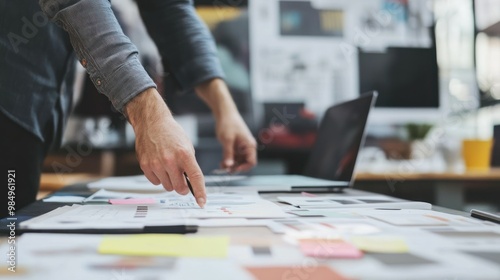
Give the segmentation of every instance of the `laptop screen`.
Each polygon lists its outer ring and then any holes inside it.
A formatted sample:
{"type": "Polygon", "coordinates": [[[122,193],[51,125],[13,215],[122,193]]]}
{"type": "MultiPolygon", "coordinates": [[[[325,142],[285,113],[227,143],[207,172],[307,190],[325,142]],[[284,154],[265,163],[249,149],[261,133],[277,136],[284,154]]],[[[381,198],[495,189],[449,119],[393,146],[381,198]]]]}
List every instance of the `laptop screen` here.
{"type": "Polygon", "coordinates": [[[323,179],[350,182],[352,178],[357,157],[360,147],[364,144],[365,128],[370,110],[374,104],[377,94],[376,92],[369,92],[356,99],[349,101],[330,107],[326,112],[321,122],[316,142],[311,152],[308,162],[306,166],[304,175],[323,179]]]}

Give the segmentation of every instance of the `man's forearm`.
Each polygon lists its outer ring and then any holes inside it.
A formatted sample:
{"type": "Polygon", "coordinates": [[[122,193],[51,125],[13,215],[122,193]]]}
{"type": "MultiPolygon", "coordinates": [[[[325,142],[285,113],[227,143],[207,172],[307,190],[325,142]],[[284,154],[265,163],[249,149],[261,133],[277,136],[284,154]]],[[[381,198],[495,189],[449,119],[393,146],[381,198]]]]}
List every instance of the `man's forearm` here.
{"type": "Polygon", "coordinates": [[[162,98],[155,88],[150,88],[135,97],[125,105],[123,110],[129,121],[134,128],[138,125],[147,125],[151,122],[161,121],[161,118],[168,116],[172,116],[170,111],[162,98]]]}
{"type": "Polygon", "coordinates": [[[196,91],[199,97],[204,100],[211,109],[214,115],[216,122],[216,134],[218,139],[222,145],[223,151],[223,160],[221,163],[221,167],[226,169],[231,172],[235,172],[246,171],[256,165],[256,142],[247,126],[239,113],[235,104],[224,81],[220,79],[212,79],[197,86],[196,91]]]}
{"type": "Polygon", "coordinates": [[[216,78],[205,82],[197,86],[196,86],[195,90],[198,96],[209,106],[213,113],[216,121],[228,114],[238,113],[237,108],[227,87],[224,81],[220,79],[216,78]]]}

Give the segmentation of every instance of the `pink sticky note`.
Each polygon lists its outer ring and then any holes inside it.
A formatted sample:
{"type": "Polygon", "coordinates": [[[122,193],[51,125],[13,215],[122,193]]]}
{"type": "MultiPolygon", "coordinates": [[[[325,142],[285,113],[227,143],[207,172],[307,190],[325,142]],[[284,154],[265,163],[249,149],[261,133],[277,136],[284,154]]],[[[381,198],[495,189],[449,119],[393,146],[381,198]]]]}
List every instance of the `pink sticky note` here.
{"type": "Polygon", "coordinates": [[[339,240],[332,240],[310,239],[305,240],[300,240],[300,248],[303,254],[307,256],[321,258],[345,258],[354,259],[363,257],[363,252],[353,245],[343,241],[339,240]]]}
{"type": "Polygon", "coordinates": [[[115,205],[122,205],[139,204],[143,205],[148,204],[156,204],[157,202],[155,199],[151,198],[139,198],[133,199],[109,199],[109,203],[115,205]]]}

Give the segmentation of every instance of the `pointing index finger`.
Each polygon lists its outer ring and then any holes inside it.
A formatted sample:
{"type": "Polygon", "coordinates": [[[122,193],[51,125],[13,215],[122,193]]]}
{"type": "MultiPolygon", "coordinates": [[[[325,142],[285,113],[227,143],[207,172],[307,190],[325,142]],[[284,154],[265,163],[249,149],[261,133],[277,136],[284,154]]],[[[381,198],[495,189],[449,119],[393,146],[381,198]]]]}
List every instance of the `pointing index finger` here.
{"type": "Polygon", "coordinates": [[[184,173],[189,188],[191,192],[195,198],[198,205],[202,208],[204,208],[206,201],[206,195],[205,184],[203,175],[196,162],[193,164],[184,173]]]}

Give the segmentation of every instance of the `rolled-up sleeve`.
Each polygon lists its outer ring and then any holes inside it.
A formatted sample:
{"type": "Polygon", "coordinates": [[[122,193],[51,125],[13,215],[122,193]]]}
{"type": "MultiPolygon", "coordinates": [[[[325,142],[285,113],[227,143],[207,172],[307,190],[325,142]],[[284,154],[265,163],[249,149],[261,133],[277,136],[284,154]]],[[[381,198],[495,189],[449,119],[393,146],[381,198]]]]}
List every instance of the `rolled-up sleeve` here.
{"type": "Polygon", "coordinates": [[[187,0],[138,0],[137,3],[139,7],[141,15],[150,35],[157,45],[163,60],[164,65],[180,86],[183,91],[190,90],[200,83],[215,78],[224,78],[224,74],[218,58],[214,42],[208,29],[200,20],[195,11],[191,1],[187,0]]]}
{"type": "Polygon", "coordinates": [[[116,109],[121,112],[125,104],[134,97],[146,89],[156,86],[139,61],[137,49],[124,34],[112,11],[109,0],[39,0],[40,6],[45,14],[68,32],[73,47],[81,63],[85,68],[97,89],[108,97],[116,109]]]}

